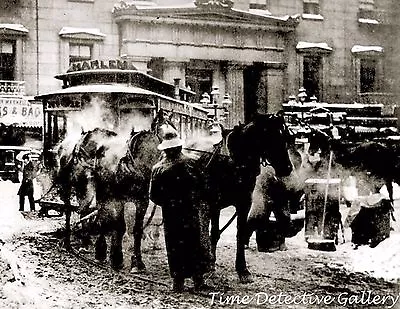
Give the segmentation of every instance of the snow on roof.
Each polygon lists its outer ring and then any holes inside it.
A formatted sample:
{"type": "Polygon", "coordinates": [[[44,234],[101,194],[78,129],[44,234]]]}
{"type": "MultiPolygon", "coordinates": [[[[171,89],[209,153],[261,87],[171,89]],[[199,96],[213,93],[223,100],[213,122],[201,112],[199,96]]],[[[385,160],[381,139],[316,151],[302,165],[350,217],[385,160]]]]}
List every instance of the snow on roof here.
{"type": "Polygon", "coordinates": [[[149,1],[128,1],[128,4],[131,4],[137,6],[157,6],[157,4],[153,2],[149,1]]]}
{"type": "Polygon", "coordinates": [[[105,37],[106,35],[101,32],[100,31],[98,28],[86,28],[68,27],[64,27],[60,30],[59,34],[60,36],[64,35],[75,34],[89,34],[91,35],[105,37]]]}
{"type": "Polygon", "coordinates": [[[374,19],[359,18],[358,21],[359,23],[368,24],[379,24],[379,21],[374,19]]]}
{"type": "Polygon", "coordinates": [[[246,14],[251,14],[266,17],[272,19],[283,21],[287,21],[291,19],[298,19],[300,15],[298,14],[293,15],[275,16],[270,13],[271,14],[258,14],[253,11],[257,11],[270,12],[267,10],[254,10],[256,9],[243,10],[235,8],[230,9],[235,12],[245,13],[246,14]]]}
{"type": "Polygon", "coordinates": [[[316,48],[325,50],[330,51],[334,50],[328,45],[329,44],[322,42],[323,43],[318,43],[299,41],[296,47],[296,49],[303,49],[316,48]]]}
{"type": "Polygon", "coordinates": [[[354,45],[351,50],[352,53],[372,52],[374,52],[383,53],[384,49],[382,46],[368,46],[358,45],[354,45]]]}
{"type": "MultiPolygon", "coordinates": [[[[179,4],[164,5],[164,4],[160,5],[156,3],[149,1],[125,1],[126,5],[129,6],[133,6],[138,10],[142,10],[163,9],[172,9],[191,8],[196,8],[194,2],[179,4]]],[[[118,6],[118,4],[115,5],[118,6]]]]}
{"type": "Polygon", "coordinates": [[[27,28],[26,28],[21,24],[15,24],[5,23],[1,23],[0,25],[0,29],[12,30],[20,32],[28,33],[29,32],[27,28]]]}
{"type": "Polygon", "coordinates": [[[318,14],[312,14],[304,13],[301,15],[303,19],[319,20],[324,20],[324,17],[322,15],[318,14]]]}
{"type": "Polygon", "coordinates": [[[249,12],[252,14],[257,15],[264,16],[268,15],[267,16],[271,15],[271,12],[269,10],[255,9],[249,9],[249,12]]]}

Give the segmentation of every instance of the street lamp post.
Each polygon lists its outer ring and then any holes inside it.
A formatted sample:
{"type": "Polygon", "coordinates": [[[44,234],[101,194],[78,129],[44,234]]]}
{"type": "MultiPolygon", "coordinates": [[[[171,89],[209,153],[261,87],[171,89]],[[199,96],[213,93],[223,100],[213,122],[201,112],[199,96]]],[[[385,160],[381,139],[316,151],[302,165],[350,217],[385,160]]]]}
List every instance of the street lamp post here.
{"type": "Polygon", "coordinates": [[[206,92],[202,94],[202,97],[200,101],[203,107],[208,108],[212,108],[213,110],[213,117],[212,117],[214,122],[218,122],[219,118],[225,118],[229,114],[228,110],[228,106],[232,104],[232,101],[230,95],[226,93],[223,98],[221,102],[220,102],[219,98],[220,94],[218,86],[212,86],[211,96],[206,92]],[[218,117],[218,112],[219,108],[224,110],[223,117],[218,117]]]}
{"type": "Polygon", "coordinates": [[[217,121],[218,117],[217,112],[218,114],[218,108],[219,104],[218,103],[220,91],[219,93],[219,87],[217,86],[213,86],[212,89],[211,94],[212,102],[214,110],[214,121],[217,121]]]}
{"type": "Polygon", "coordinates": [[[301,108],[301,115],[302,121],[304,118],[304,104],[307,96],[306,91],[307,90],[303,87],[299,89],[299,95],[298,93],[299,103],[300,103],[302,107],[301,108]]]}
{"type": "Polygon", "coordinates": [[[232,102],[230,95],[227,93],[226,93],[223,98],[222,103],[222,105],[224,109],[224,117],[226,118],[228,115],[229,114],[228,107],[229,106],[233,103],[232,102]]]}
{"type": "Polygon", "coordinates": [[[210,103],[210,95],[206,92],[202,94],[202,98],[201,98],[200,102],[204,108],[205,107],[208,106],[210,103]]]}

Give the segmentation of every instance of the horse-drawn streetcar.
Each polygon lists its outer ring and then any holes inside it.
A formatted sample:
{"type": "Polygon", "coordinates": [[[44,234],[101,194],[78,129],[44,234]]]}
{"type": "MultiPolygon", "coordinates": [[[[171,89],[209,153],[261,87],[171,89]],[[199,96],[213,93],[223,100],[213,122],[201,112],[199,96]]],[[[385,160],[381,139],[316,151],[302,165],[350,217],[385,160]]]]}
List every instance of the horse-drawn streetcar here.
{"type": "MultiPolygon", "coordinates": [[[[73,63],[66,73],[54,76],[63,82],[62,89],[36,96],[36,99],[42,101],[44,117],[43,152],[44,165],[53,171],[59,167],[60,152],[63,148],[74,147],[83,134],[96,128],[106,130],[114,131],[126,137],[121,143],[125,143],[132,131],[149,130],[158,110],[173,111],[172,121],[183,139],[206,128],[208,124],[208,111],[197,104],[190,103],[195,93],[187,89],[180,87],[178,79],[173,85],[138,70],[127,61],[111,60],[107,62],[94,60],[73,63]]],[[[42,197],[39,202],[45,215],[51,209],[56,209],[62,214],[64,206],[60,199],[59,194],[54,188],[50,188],[49,192],[42,197]]],[[[64,150],[71,152],[73,148],[64,150]]]]}
{"type": "Polygon", "coordinates": [[[111,60],[106,64],[102,61],[95,60],[73,63],[68,71],[55,77],[63,82],[62,89],[36,96],[36,99],[43,101],[44,119],[44,154],[45,164],[51,167],[54,163],[55,147],[66,138],[69,131],[78,130],[85,130],[92,127],[101,127],[113,130],[122,127],[129,126],[136,129],[142,129],[148,127],[155,116],[156,111],[161,108],[165,110],[174,112],[174,122],[183,138],[196,131],[206,127],[208,118],[208,111],[196,104],[190,103],[195,93],[179,86],[179,80],[171,84],[139,71],[127,61],[111,60]]]}

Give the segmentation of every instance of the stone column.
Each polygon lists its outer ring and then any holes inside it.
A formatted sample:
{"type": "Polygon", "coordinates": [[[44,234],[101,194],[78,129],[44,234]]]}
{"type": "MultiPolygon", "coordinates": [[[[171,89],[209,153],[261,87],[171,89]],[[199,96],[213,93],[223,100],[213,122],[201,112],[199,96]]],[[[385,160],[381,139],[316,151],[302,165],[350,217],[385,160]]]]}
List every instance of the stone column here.
{"type": "Polygon", "coordinates": [[[16,41],[16,48],[15,59],[16,57],[15,66],[15,71],[16,79],[19,80],[23,80],[24,62],[24,50],[23,45],[24,43],[21,37],[19,37],[16,41]]]}
{"type": "Polygon", "coordinates": [[[297,39],[296,36],[296,32],[291,32],[286,34],[285,39],[285,49],[284,60],[287,64],[287,68],[284,77],[284,82],[287,88],[284,94],[284,98],[286,101],[291,94],[297,96],[298,90],[303,83],[302,72],[303,72],[302,67],[302,57],[303,56],[299,57],[296,50],[297,39]]]}
{"type": "Polygon", "coordinates": [[[226,86],[225,88],[226,92],[230,94],[232,101],[232,105],[228,108],[229,114],[226,121],[227,128],[231,128],[240,122],[244,124],[244,77],[243,72],[246,66],[242,64],[233,63],[229,63],[226,68],[226,86]]]}
{"type": "Polygon", "coordinates": [[[268,113],[268,101],[269,103],[268,94],[269,94],[268,89],[268,71],[267,69],[263,69],[260,73],[260,77],[257,89],[257,112],[261,114],[265,114],[268,113]]]}
{"type": "Polygon", "coordinates": [[[189,61],[183,60],[172,60],[166,59],[164,60],[163,69],[163,74],[162,78],[163,80],[173,84],[175,79],[179,78],[181,87],[186,85],[185,74],[186,76],[186,63],[189,61]]]}
{"type": "Polygon", "coordinates": [[[275,113],[282,109],[282,104],[284,100],[285,91],[284,78],[284,65],[276,64],[278,65],[270,65],[267,70],[266,75],[268,88],[267,97],[267,107],[266,109],[267,113],[275,113]]]}

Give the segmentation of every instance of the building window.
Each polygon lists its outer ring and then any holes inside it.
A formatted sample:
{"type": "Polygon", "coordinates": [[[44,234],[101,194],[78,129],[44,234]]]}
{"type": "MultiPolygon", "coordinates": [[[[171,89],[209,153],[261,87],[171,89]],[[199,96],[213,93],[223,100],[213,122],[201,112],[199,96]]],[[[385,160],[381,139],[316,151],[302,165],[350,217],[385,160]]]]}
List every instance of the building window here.
{"type": "Polygon", "coordinates": [[[102,53],[101,49],[102,45],[102,41],[105,39],[106,35],[97,28],[85,28],[67,27],[63,27],[59,33],[61,40],[60,45],[61,43],[60,63],[62,63],[61,70],[67,70],[72,62],[89,60],[94,59],[98,59],[102,53]]]}
{"type": "Polygon", "coordinates": [[[377,90],[376,84],[377,66],[377,60],[372,58],[366,58],[364,59],[360,59],[360,91],[361,93],[370,92],[376,92],[377,90]]]}
{"type": "Polygon", "coordinates": [[[322,55],[303,55],[303,85],[306,90],[308,97],[315,96],[320,100],[321,98],[322,73],[322,55]]]}
{"type": "Polygon", "coordinates": [[[250,9],[267,10],[269,7],[269,0],[250,0],[249,6],[249,10],[250,9]]]}
{"type": "Polygon", "coordinates": [[[0,80],[14,80],[15,78],[14,74],[15,70],[15,41],[0,41],[0,80]]]}
{"type": "Polygon", "coordinates": [[[384,48],[381,46],[372,46],[354,45],[351,50],[354,56],[355,74],[356,87],[358,93],[379,92],[385,87],[385,79],[384,75],[383,62],[384,48]]]}
{"type": "Polygon", "coordinates": [[[69,64],[76,62],[88,60],[92,60],[92,50],[93,46],[92,45],[78,44],[70,43],[69,56],[69,64]]]}
{"type": "Polygon", "coordinates": [[[201,95],[206,92],[210,94],[212,87],[212,82],[213,70],[207,69],[198,69],[192,68],[186,70],[186,86],[196,93],[194,100],[194,102],[200,102],[201,95]]]}
{"type": "Polygon", "coordinates": [[[303,12],[304,14],[319,15],[321,14],[320,9],[320,1],[318,0],[303,0],[303,12]]]}
{"type": "Polygon", "coordinates": [[[359,0],[359,10],[367,11],[371,11],[375,10],[375,1],[373,0],[359,0]]]}

